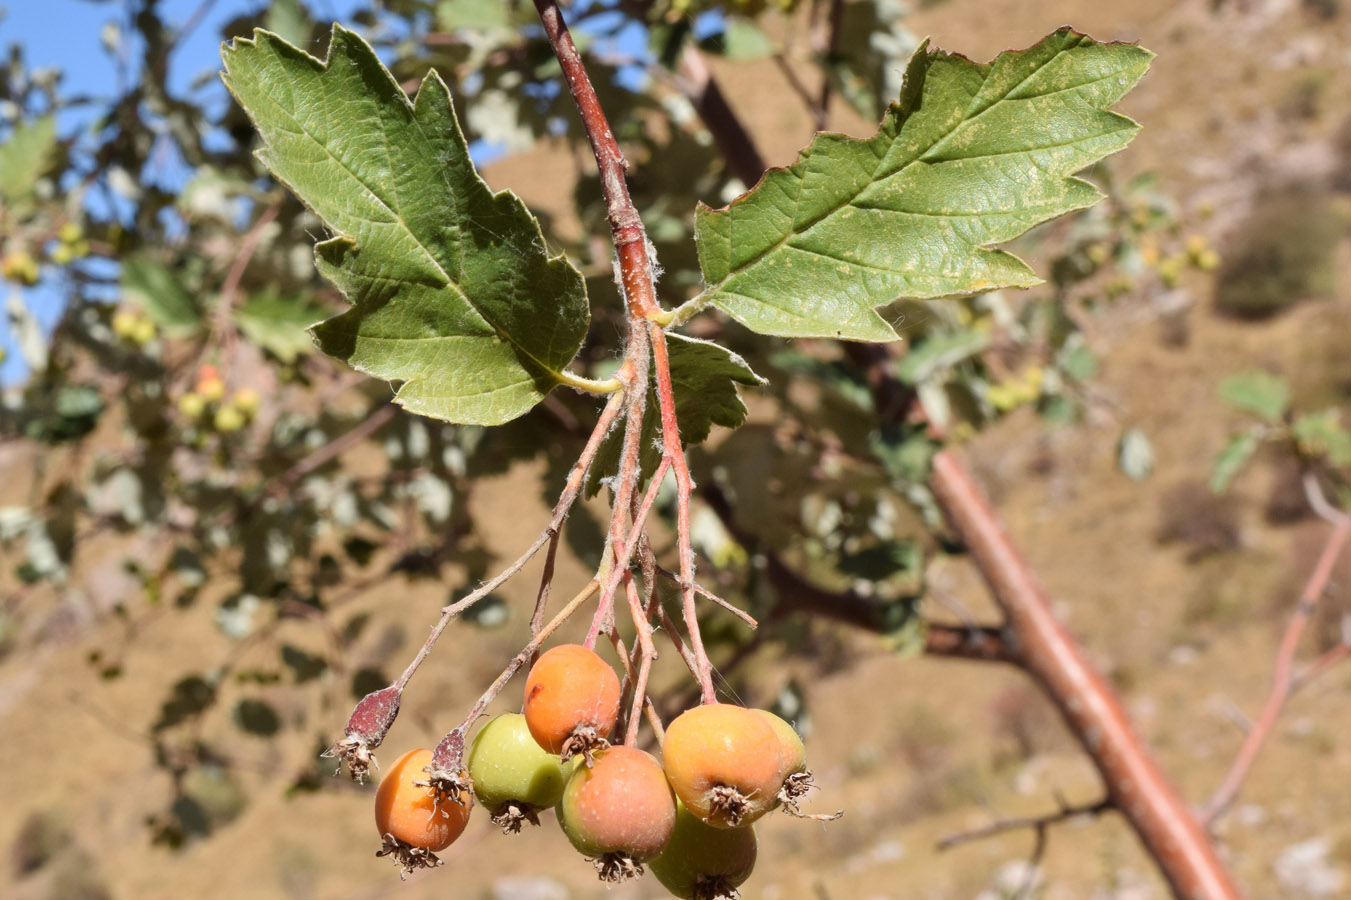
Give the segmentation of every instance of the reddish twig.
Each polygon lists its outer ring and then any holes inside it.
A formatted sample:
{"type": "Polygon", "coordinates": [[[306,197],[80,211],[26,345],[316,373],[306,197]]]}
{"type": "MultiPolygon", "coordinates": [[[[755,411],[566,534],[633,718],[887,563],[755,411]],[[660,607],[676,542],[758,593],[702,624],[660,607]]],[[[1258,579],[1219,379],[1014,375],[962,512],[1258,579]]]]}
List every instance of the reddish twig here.
{"type": "MultiPolygon", "coordinates": [[[[613,595],[622,578],[627,574],[633,556],[641,542],[638,537],[644,529],[646,520],[660,490],[660,478],[669,466],[669,460],[663,460],[643,501],[634,517],[629,534],[615,542],[616,554],[602,593],[602,598],[613,595]]],[[[587,636],[585,646],[594,647],[595,640],[601,632],[611,630],[605,626],[609,614],[603,599],[587,636]]],[[[621,517],[616,513],[616,520],[621,517]]]]}
{"type": "Polygon", "coordinates": [[[1348,625],[1348,620],[1343,620],[1343,637],[1342,642],[1328,650],[1305,668],[1291,678],[1290,689],[1292,694],[1296,692],[1315,680],[1329,669],[1345,659],[1351,656],[1351,629],[1348,625]]]}
{"type": "Polygon", "coordinates": [[[503,688],[528,660],[532,658],[547,639],[595,594],[600,585],[593,579],[576,595],[545,625],[533,636],[524,649],[513,658],[489,687],[479,698],[456,730],[464,736],[503,688]]]}
{"type": "Polygon", "coordinates": [[[393,403],[386,403],[376,408],[361,422],[348,431],[330,441],[298,461],[282,473],[270,487],[271,492],[281,492],[291,485],[335,459],[346,451],[369,437],[394,418],[400,409],[393,403]]]}
{"type": "MultiPolygon", "coordinates": [[[[558,547],[561,535],[561,527],[551,529],[542,574],[530,625],[532,636],[538,635],[542,626],[551,588],[558,547]]],[[[582,452],[582,456],[593,459],[598,451],[601,443],[608,434],[613,426],[622,404],[619,394],[615,394],[603,409],[582,452]]]]}
{"type": "Polygon", "coordinates": [[[658,654],[652,639],[652,628],[639,596],[631,573],[625,573],[624,583],[632,620],[635,628],[637,648],[640,654],[637,672],[633,682],[633,704],[629,714],[624,742],[628,747],[636,746],[641,711],[647,699],[647,687],[651,666],[658,654]]]}
{"type": "MultiPolygon", "coordinates": [[[[609,628],[613,614],[614,593],[618,585],[618,578],[627,564],[618,562],[622,556],[626,561],[624,523],[637,487],[641,468],[641,442],[647,394],[648,346],[640,328],[630,332],[624,370],[633,373],[626,381],[625,425],[617,481],[613,492],[612,515],[607,541],[607,551],[614,565],[613,578],[607,578],[596,613],[583,645],[593,649],[598,635],[609,628]]],[[[637,535],[641,528],[641,522],[635,521],[629,536],[637,535]]],[[[655,479],[649,494],[654,501],[658,483],[655,479]]]]}
{"type": "MultiPolygon", "coordinates": [[[[710,590],[695,580],[694,585],[695,592],[731,613],[753,629],[758,627],[758,621],[748,613],[733,604],[710,590]]],[[[662,576],[674,582],[679,583],[679,575],[661,567],[657,567],[655,571],[662,576]]]]}
{"type": "MultiPolygon", "coordinates": [[[[660,411],[664,462],[669,462],[677,484],[677,523],[683,615],[697,666],[704,702],[715,702],[711,671],[699,631],[693,584],[693,555],[690,543],[689,500],[693,485],[680,441],[666,340],[660,321],[666,316],[655,298],[654,270],[643,223],[631,199],[625,177],[627,167],[596,93],[555,0],[535,0],[535,5],[577,107],[597,164],[619,270],[630,328],[626,364],[636,366],[632,393],[646,393],[639,385],[646,378],[647,364],[643,346],[650,346],[660,411]],[[646,341],[641,337],[643,320],[647,320],[646,341]]],[[[636,462],[625,455],[621,465],[620,486],[615,505],[616,512],[626,509],[628,496],[621,496],[623,486],[629,479],[629,464],[636,479],[636,462]]],[[[634,396],[629,402],[638,405],[642,401],[634,396]]]]}
{"type": "Polygon", "coordinates": [[[578,495],[608,427],[613,418],[610,408],[619,406],[624,400],[620,392],[611,395],[590,440],[574,465],[546,528],[518,558],[497,576],[457,602],[444,608],[441,615],[421,649],[393,686],[400,692],[415,673],[432,649],[451,620],[493,591],[519,572],[561,527],[578,495]]]}
{"type": "Polygon", "coordinates": [[[1351,517],[1340,515],[1328,536],[1321,554],[1300,596],[1277,651],[1272,686],[1259,716],[1248,732],[1238,753],[1226,776],[1205,807],[1203,819],[1207,826],[1212,826],[1234,802],[1263,745],[1269,736],[1287,701],[1296,688],[1294,661],[1300,641],[1315,613],[1319,602],[1326,588],[1336,562],[1351,535],[1351,517]]]}
{"type": "Polygon", "coordinates": [[[698,666],[697,677],[701,687],[703,703],[716,703],[716,693],[712,682],[711,668],[699,629],[694,589],[694,561],[691,539],[690,499],[694,485],[683,452],[676,415],[674,392],[664,331],[653,321],[649,324],[656,375],[656,382],[661,418],[663,448],[676,479],[677,497],[677,539],[680,562],[679,583],[682,596],[682,612],[692,651],[698,666]]]}
{"type": "Polygon", "coordinates": [[[267,226],[275,220],[280,211],[280,203],[274,203],[263,210],[259,217],[242,237],[235,257],[223,283],[214,324],[215,333],[225,343],[222,352],[227,360],[233,359],[236,343],[235,332],[230,320],[232,316],[242,278],[257,250],[267,226]]]}

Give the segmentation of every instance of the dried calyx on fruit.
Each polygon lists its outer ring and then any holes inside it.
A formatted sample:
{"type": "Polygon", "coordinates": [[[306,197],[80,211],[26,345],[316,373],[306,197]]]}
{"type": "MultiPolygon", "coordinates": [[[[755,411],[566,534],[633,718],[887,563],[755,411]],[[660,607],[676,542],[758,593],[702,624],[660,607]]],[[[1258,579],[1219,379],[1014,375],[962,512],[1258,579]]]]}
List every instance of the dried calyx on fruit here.
{"type": "Polygon", "coordinates": [[[376,856],[390,856],[401,866],[401,877],[416,869],[440,865],[436,852],[445,849],[463,833],[471,812],[472,799],[467,793],[451,798],[428,789],[420,778],[432,759],[432,752],[424,749],[405,752],[384,775],[376,793],[375,816],[377,827],[383,839],[383,846],[376,856]]]}
{"type": "Polygon", "coordinates": [[[662,748],[664,767],[673,789],[691,813],[715,827],[732,828],[749,824],[776,806],[784,780],[784,759],[779,736],[765,717],[742,707],[726,704],[710,704],[689,709],[669,725],[662,748]]]}
{"type": "Polygon", "coordinates": [[[415,783],[447,802],[465,804],[472,795],[473,783],[464,764],[464,725],[446,734],[433,750],[429,763],[425,768],[426,777],[415,783]]]}
{"type": "Polygon", "coordinates": [[[626,746],[615,746],[595,752],[592,767],[577,766],[569,779],[557,811],[561,827],[573,846],[594,863],[601,880],[613,883],[641,874],[643,863],[656,857],[666,846],[675,827],[676,802],[660,764],[648,753],[626,746]]]}
{"type": "Polygon", "coordinates": [[[519,833],[524,822],[539,825],[538,812],[554,806],[561,800],[569,769],[554,755],[543,749],[530,734],[523,715],[509,712],[492,719],[475,736],[468,751],[467,766],[476,798],[490,813],[493,822],[502,827],[504,833],[519,833]]]}
{"type": "Polygon", "coordinates": [[[565,761],[575,754],[583,754],[589,767],[596,750],[606,747],[618,716],[621,687],[615,671],[592,650],[577,644],[565,644],[553,647],[542,655],[532,667],[525,686],[524,715],[530,733],[542,748],[561,757],[565,761]]]}
{"type": "Polygon", "coordinates": [[[757,842],[753,827],[729,829],[717,828],[705,823],[680,804],[675,827],[666,848],[648,866],[664,887],[681,900],[735,900],[739,895],[736,888],[748,879],[755,865],[757,853],[757,842]]]}
{"type": "Polygon", "coordinates": [[[323,753],[323,757],[339,758],[339,772],[342,763],[346,762],[351,777],[359,782],[363,781],[374,762],[373,750],[381,745],[400,709],[401,689],[394,685],[367,694],[356,706],[346,725],[344,737],[323,753]]]}

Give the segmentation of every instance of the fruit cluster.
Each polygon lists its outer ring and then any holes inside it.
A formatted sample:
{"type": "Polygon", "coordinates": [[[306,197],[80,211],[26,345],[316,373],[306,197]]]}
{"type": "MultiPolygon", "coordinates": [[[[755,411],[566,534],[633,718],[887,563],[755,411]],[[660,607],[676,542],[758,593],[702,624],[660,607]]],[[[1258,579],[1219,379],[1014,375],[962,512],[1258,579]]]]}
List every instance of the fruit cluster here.
{"type": "MultiPolygon", "coordinates": [[[[475,799],[505,833],[519,832],[525,823],[539,824],[539,814],[552,807],[568,840],[593,863],[602,880],[614,882],[641,874],[645,864],[674,896],[694,900],[733,899],[755,864],[757,845],[752,823],[776,807],[801,816],[796,803],[810,785],[803,743],[789,723],[767,711],[714,702],[691,708],[673,720],[660,737],[662,761],[634,746],[608,743],[620,714],[621,685],[615,671],[590,648],[568,643],[545,652],[529,671],[522,712],[499,715],[480,729],[461,760],[463,736],[454,731],[434,750],[408,751],[384,775],[376,797],[376,823],[385,844],[379,854],[391,856],[407,871],[440,863],[435,855],[462,834],[475,799]]],[[[390,697],[367,698],[388,706],[390,697]]]]}
{"type": "Polygon", "coordinates": [[[178,409],[185,421],[192,422],[204,421],[210,412],[209,423],[213,430],[223,435],[239,432],[255,417],[260,407],[261,399],[257,391],[251,388],[240,388],[227,398],[227,386],[215,366],[207,364],[200,367],[194,389],[181,395],[178,401],[178,409]]]}

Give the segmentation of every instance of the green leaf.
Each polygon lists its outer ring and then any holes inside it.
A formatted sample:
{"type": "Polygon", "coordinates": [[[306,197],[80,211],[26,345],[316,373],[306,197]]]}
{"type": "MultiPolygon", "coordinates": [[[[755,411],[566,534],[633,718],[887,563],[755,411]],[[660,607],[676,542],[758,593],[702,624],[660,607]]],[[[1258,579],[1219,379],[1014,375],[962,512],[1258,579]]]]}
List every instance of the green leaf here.
{"type": "Polygon", "coordinates": [[[9,215],[16,219],[22,219],[34,209],[36,183],[54,165],[57,146],[54,117],[45,116],[36,120],[19,124],[10,137],[0,148],[0,194],[9,215]]]}
{"type": "Polygon", "coordinates": [[[136,305],[165,332],[180,336],[191,334],[200,326],[201,314],[192,296],[187,289],[169,269],[145,256],[127,258],[123,263],[121,280],[124,299],[136,305]]]}
{"type": "Polygon", "coordinates": [[[270,291],[252,297],[235,311],[234,317],[237,326],[247,339],[289,364],[300,355],[310,351],[314,345],[307,330],[324,316],[324,310],[301,297],[285,296],[270,291]]]}
{"type": "MultiPolygon", "coordinates": [[[[748,411],[735,385],[758,386],[766,383],[752,370],[743,358],[717,344],[668,332],[666,336],[677,418],[683,446],[701,444],[710,434],[713,424],[735,429],[744,423],[748,411]]],[[[644,415],[640,457],[642,477],[647,478],[660,462],[659,435],[659,409],[654,375],[644,415]]],[[[617,427],[610,432],[599,451],[588,478],[587,496],[593,496],[599,491],[602,479],[618,471],[623,439],[623,427],[617,427]]]]}
{"type": "Polygon", "coordinates": [[[1311,456],[1324,458],[1333,466],[1351,466],[1351,434],[1342,424],[1337,410],[1328,410],[1320,413],[1301,416],[1292,423],[1292,433],[1302,452],[1311,456]]]}
{"type": "Polygon", "coordinates": [[[261,30],[250,40],[238,39],[224,49],[225,83],[257,125],[264,143],[258,157],[337,234],[315,248],[319,268],[354,303],[353,308],[312,329],[322,350],[375,377],[403,382],[395,399],[412,412],[461,423],[500,424],[526,412],[558,384],[578,380],[564,371],[584,339],[590,316],[582,277],[570,263],[547,252],[538,223],[515,194],[491,192],[474,169],[447,88],[435,71],[429,72],[412,103],[364,39],[335,24],[326,63],[261,30]]]}
{"type": "Polygon", "coordinates": [[[1280,421],[1289,403],[1289,387],[1285,379],[1260,370],[1254,370],[1227,378],[1219,386],[1219,396],[1225,403],[1238,410],[1253,414],[1272,425],[1280,421]]]}
{"type": "Polygon", "coordinates": [[[990,338],[988,333],[974,330],[963,330],[954,332],[936,333],[915,344],[900,361],[896,370],[897,377],[906,383],[917,384],[933,375],[981,352],[989,346],[990,338]]]}
{"type": "Polygon", "coordinates": [[[875,308],[901,298],[919,299],[973,294],[1040,283],[1030,267],[1012,255],[989,247],[1017,237],[1035,225],[1098,202],[1100,191],[1071,175],[1127,145],[1139,127],[1130,119],[1108,111],[1143,75],[1153,54],[1135,45],[1100,43],[1064,28],[1027,51],[1002,53],[988,66],[922,46],[911,59],[899,101],[890,107],[876,135],[865,140],[820,133],[790,168],[771,169],[753,190],[721,210],[700,206],[696,214],[696,240],[707,289],[693,304],[713,304],[755,330],[771,335],[881,341],[896,340],[897,332],[875,308]]]}
{"type": "Polygon", "coordinates": [[[1224,493],[1237,475],[1247,464],[1260,446],[1260,438],[1251,432],[1232,436],[1216,458],[1210,481],[1210,489],[1217,494],[1224,493]]]}

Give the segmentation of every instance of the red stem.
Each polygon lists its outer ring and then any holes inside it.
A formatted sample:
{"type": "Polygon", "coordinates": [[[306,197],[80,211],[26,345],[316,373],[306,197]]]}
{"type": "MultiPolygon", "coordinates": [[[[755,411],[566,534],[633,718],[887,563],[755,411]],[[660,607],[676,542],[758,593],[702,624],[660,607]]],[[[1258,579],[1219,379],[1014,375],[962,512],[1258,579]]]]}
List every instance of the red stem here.
{"type": "Polygon", "coordinates": [[[676,478],[677,494],[677,532],[680,563],[679,581],[682,597],[682,612],[697,667],[697,677],[701,687],[703,704],[716,703],[716,694],[712,679],[712,668],[704,647],[698,623],[694,582],[694,561],[691,539],[690,499],[694,485],[684,456],[676,415],[674,394],[665,335],[660,327],[654,322],[649,324],[661,419],[664,450],[676,478]]]}
{"type": "Polygon", "coordinates": [[[1271,688],[1260,715],[1248,733],[1227,775],[1205,807],[1204,822],[1211,827],[1235,801],[1248,774],[1280,715],[1288,699],[1297,687],[1294,665],[1295,656],[1301,639],[1312,619],[1330,578],[1335,564],[1351,534],[1351,518],[1342,516],[1329,533],[1321,555],[1305,585],[1278,649],[1271,688]]]}
{"type": "Polygon", "coordinates": [[[954,449],[948,447],[934,456],[931,487],[992,590],[1022,651],[1022,666],[1042,685],[1100,772],[1113,807],[1121,811],[1160,868],[1176,896],[1185,900],[1238,900],[1241,896],[1202,828],[1132,728],[1116,694],[1088,662],[1077,644],[1054,618],[1047,595],[954,449]]]}

